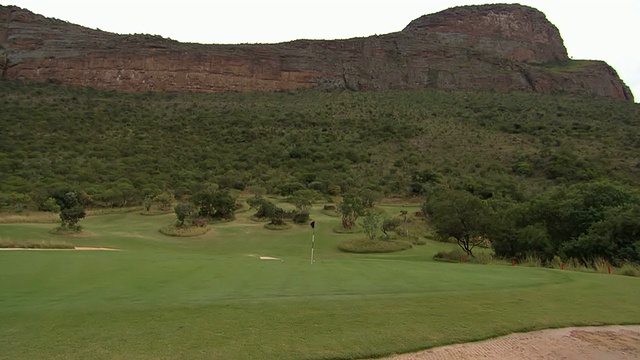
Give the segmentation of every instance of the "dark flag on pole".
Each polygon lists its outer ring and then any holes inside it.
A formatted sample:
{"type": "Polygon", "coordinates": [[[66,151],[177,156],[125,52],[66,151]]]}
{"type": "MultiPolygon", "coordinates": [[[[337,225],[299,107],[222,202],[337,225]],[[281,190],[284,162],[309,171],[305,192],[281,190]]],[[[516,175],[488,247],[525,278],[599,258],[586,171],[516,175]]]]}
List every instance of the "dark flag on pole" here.
{"type": "Polygon", "coordinates": [[[315,233],[315,221],[312,221],[310,224],[313,230],[312,242],[311,247],[311,264],[315,263],[314,262],[314,251],[315,233]]]}

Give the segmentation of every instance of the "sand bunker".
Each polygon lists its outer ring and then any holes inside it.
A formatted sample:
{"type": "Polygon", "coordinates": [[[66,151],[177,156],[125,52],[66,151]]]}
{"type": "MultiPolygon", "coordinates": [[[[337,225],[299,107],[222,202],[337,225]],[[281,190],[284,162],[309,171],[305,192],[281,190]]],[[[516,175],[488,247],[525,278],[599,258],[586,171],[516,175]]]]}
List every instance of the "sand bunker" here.
{"type": "Polygon", "coordinates": [[[391,360],[415,360],[510,359],[532,360],[537,359],[594,360],[627,360],[640,359],[640,326],[607,326],[605,327],[582,327],[546,330],[528,333],[519,333],[479,342],[440,347],[420,352],[389,357],[384,359],[391,360]]]}
{"type": "Polygon", "coordinates": [[[261,260],[280,260],[282,259],[274,257],[268,256],[260,256],[256,254],[246,254],[243,256],[253,257],[257,257],[261,260]]]}

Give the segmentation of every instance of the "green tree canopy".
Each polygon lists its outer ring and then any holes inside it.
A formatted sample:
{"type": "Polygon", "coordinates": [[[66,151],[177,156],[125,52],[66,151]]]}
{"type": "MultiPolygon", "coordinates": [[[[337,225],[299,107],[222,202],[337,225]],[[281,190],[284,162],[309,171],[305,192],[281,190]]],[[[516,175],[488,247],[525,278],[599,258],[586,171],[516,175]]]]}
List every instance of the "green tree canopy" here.
{"type": "Polygon", "coordinates": [[[349,229],[353,227],[355,223],[359,216],[363,215],[365,210],[363,202],[361,198],[356,196],[352,194],[346,194],[343,198],[342,202],[338,204],[337,208],[338,212],[342,215],[342,224],[343,228],[349,229]]]}
{"type": "Polygon", "coordinates": [[[473,256],[473,249],[485,241],[489,223],[490,210],[484,201],[467,192],[447,189],[440,189],[432,194],[423,205],[423,211],[428,217],[429,222],[434,228],[437,234],[443,238],[454,238],[462,250],[468,255],[473,256]]]}

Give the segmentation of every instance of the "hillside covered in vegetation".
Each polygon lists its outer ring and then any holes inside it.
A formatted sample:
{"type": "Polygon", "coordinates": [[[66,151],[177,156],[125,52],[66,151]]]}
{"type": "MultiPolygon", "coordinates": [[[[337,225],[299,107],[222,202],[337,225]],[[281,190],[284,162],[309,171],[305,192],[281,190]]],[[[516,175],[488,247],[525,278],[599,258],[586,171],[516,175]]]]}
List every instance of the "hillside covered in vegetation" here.
{"type": "Polygon", "coordinates": [[[533,255],[549,262],[556,255],[584,260],[600,256],[617,263],[640,262],[639,226],[640,202],[640,108],[631,102],[555,95],[429,91],[343,92],[298,91],[294,92],[196,94],[182,93],[122,93],[56,85],[0,81],[1,131],[0,140],[0,207],[16,213],[30,208],[56,212],[54,199],[80,193],[85,207],[120,207],[143,204],[161,195],[173,199],[198,198],[211,189],[233,189],[287,196],[306,188],[328,196],[418,197],[434,231],[444,239],[454,239],[468,255],[487,235],[497,256],[516,258],[533,255]]]}
{"type": "Polygon", "coordinates": [[[3,80],[0,84],[0,174],[0,199],[6,208],[12,200],[26,202],[28,207],[38,207],[54,189],[65,185],[83,189],[91,198],[94,206],[122,206],[140,203],[145,196],[170,191],[178,195],[190,193],[205,185],[242,189],[258,184],[271,193],[285,195],[304,187],[330,195],[368,188],[392,196],[420,196],[434,183],[449,184],[486,197],[501,195],[521,199],[551,186],[600,179],[636,186],[640,185],[640,106],[625,101],[516,93],[511,94],[437,91],[337,92],[300,91],[294,92],[193,94],[125,93],[3,80]]]}

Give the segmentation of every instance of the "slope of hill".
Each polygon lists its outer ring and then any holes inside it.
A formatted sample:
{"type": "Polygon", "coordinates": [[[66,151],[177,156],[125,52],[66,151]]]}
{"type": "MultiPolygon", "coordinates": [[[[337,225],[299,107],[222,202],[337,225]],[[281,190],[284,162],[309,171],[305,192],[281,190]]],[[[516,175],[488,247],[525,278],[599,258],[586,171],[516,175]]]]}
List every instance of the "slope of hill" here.
{"type": "Polygon", "coordinates": [[[633,100],[633,95],[610,66],[601,61],[574,61],[569,59],[557,28],[539,10],[519,5],[484,5],[453,8],[414,20],[404,30],[390,34],[343,40],[323,41],[301,40],[273,45],[213,45],[185,44],[155,36],[143,35],[118,35],[90,29],[38,15],[17,7],[0,6],[0,65],[4,79],[54,80],[66,84],[129,91],[241,91],[313,88],[365,90],[410,89],[485,90],[582,94],[633,100]]]}
{"type": "Polygon", "coordinates": [[[632,102],[557,95],[430,91],[332,92],[316,91],[194,94],[128,93],[7,80],[0,82],[0,192],[6,197],[13,193],[28,194],[34,205],[40,204],[56,186],[67,184],[83,188],[102,206],[138,203],[144,195],[165,190],[188,194],[209,183],[241,189],[258,184],[273,193],[286,193],[297,188],[312,188],[328,194],[368,188],[392,195],[418,195],[433,182],[455,184],[487,197],[492,194],[521,198],[541,188],[602,178],[640,187],[640,107],[632,102]]]}

